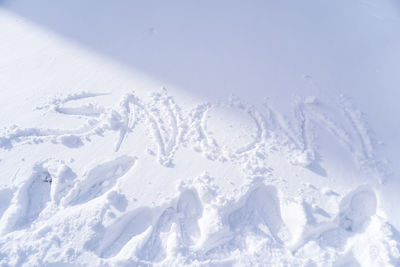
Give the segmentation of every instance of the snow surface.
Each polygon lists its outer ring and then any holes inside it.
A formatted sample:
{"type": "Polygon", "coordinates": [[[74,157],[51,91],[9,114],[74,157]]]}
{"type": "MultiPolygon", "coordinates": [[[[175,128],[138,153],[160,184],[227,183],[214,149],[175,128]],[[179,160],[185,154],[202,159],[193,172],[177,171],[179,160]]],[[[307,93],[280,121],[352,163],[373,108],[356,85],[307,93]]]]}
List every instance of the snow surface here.
{"type": "Polygon", "coordinates": [[[399,87],[400,83],[400,5],[396,0],[280,1],[121,1],[114,3],[105,0],[67,1],[37,0],[0,1],[0,263],[5,266],[400,266],[400,216],[397,205],[400,200],[400,166],[396,164],[400,147],[399,87]]]}

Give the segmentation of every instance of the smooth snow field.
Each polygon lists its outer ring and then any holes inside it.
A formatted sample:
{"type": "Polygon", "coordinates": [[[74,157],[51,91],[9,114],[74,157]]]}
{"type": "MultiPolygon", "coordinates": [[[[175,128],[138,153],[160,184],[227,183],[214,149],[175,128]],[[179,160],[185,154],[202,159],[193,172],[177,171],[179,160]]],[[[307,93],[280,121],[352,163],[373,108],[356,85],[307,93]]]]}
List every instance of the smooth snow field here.
{"type": "Polygon", "coordinates": [[[367,266],[400,266],[400,104],[400,2],[396,0],[306,0],[202,1],[152,0],[146,1],[68,0],[0,0],[0,266],[7,266],[367,266]]]}

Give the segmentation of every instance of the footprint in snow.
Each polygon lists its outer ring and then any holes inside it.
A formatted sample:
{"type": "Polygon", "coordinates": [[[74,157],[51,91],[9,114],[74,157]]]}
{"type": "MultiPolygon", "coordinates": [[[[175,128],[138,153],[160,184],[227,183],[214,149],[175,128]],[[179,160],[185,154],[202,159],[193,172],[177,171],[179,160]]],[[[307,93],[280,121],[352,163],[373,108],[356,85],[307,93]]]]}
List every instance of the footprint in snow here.
{"type": "Polygon", "coordinates": [[[339,226],[343,229],[349,232],[359,232],[363,231],[366,225],[369,221],[371,217],[376,213],[377,205],[377,199],[375,194],[369,187],[363,186],[357,189],[345,197],[342,201],[340,205],[340,212],[338,216],[339,226]]]}
{"type": "Polygon", "coordinates": [[[101,226],[96,227],[96,233],[93,238],[86,242],[84,246],[86,250],[92,251],[100,257],[105,258],[109,258],[117,255],[126,244],[134,237],[142,233],[150,226],[153,216],[151,209],[147,208],[139,208],[139,209],[131,211],[119,218],[109,226],[105,228],[101,225],[101,226]]]}
{"type": "Polygon", "coordinates": [[[22,184],[17,190],[13,197],[8,208],[4,213],[0,221],[0,233],[4,234],[9,232],[27,227],[38,218],[41,213],[51,199],[50,195],[51,185],[51,177],[48,171],[40,164],[35,165],[31,174],[22,184]]]}
{"type": "Polygon", "coordinates": [[[134,164],[137,158],[126,156],[122,156],[110,161],[106,162],[95,167],[90,170],[86,173],[81,181],[75,185],[74,189],[69,193],[63,201],[63,204],[68,204],[75,205],[85,203],[102,195],[114,186],[117,182],[117,180],[128,172],[134,164]]]}
{"type": "Polygon", "coordinates": [[[376,213],[377,205],[377,199],[375,194],[368,186],[361,186],[343,198],[340,204],[340,211],[335,220],[337,226],[332,229],[329,229],[321,233],[319,237],[319,242],[320,246],[325,247],[327,246],[337,248],[343,248],[350,237],[358,233],[364,232],[372,216],[376,213]]]}
{"type": "Polygon", "coordinates": [[[324,248],[329,247],[340,249],[344,248],[349,238],[358,233],[364,232],[372,216],[376,213],[377,205],[377,199],[375,194],[372,189],[366,186],[361,186],[350,193],[342,199],[339,208],[339,213],[333,221],[324,222],[314,225],[313,228],[308,229],[304,232],[299,244],[295,246],[295,250],[299,249],[311,240],[318,240],[319,245],[324,248]]]}
{"type": "Polygon", "coordinates": [[[263,238],[268,237],[275,242],[279,244],[284,242],[288,239],[290,234],[281,216],[280,203],[275,186],[267,186],[262,184],[252,188],[235,204],[227,208],[227,213],[223,217],[223,224],[226,226],[218,232],[209,237],[203,246],[203,255],[208,258],[216,253],[219,254],[224,253],[231,254],[231,251],[237,249],[241,245],[233,243],[241,242],[242,238],[248,234],[255,234],[263,238]]]}
{"type": "Polygon", "coordinates": [[[247,229],[251,230],[255,232],[267,235],[271,235],[275,241],[282,242],[286,228],[281,216],[280,205],[275,187],[262,185],[255,188],[248,193],[246,199],[238,202],[244,202],[240,207],[230,213],[227,218],[227,222],[232,232],[241,233],[247,229]]]}
{"type": "Polygon", "coordinates": [[[144,260],[153,261],[159,261],[165,258],[165,250],[160,235],[161,233],[170,231],[171,226],[174,221],[177,225],[177,236],[183,253],[189,246],[193,245],[200,236],[200,230],[198,225],[198,221],[202,214],[202,206],[200,200],[196,191],[191,189],[186,189],[181,194],[176,204],[176,208],[170,207],[165,209],[153,227],[152,231],[148,238],[138,253],[137,257],[144,260]]]}
{"type": "Polygon", "coordinates": [[[137,257],[140,259],[148,261],[155,261],[164,257],[162,246],[162,241],[160,235],[163,232],[169,231],[176,214],[175,208],[170,207],[165,209],[155,224],[149,236],[139,251],[138,250],[137,257]]]}
{"type": "Polygon", "coordinates": [[[201,216],[202,212],[202,205],[195,190],[187,189],[181,193],[180,197],[160,212],[160,207],[156,207],[152,209],[145,207],[129,212],[116,220],[110,225],[105,228],[101,223],[95,227],[96,233],[93,238],[85,243],[85,249],[93,252],[103,258],[108,258],[116,256],[121,250],[128,251],[133,249],[129,246],[134,245],[134,253],[138,259],[149,261],[160,261],[165,258],[166,254],[164,241],[161,237],[164,232],[168,234],[171,230],[172,224],[176,224],[178,241],[180,244],[180,248],[184,249],[194,244],[200,235],[198,220],[201,216]],[[145,236],[141,237],[134,244],[130,241],[135,237],[145,233],[149,229],[145,236]]]}
{"type": "Polygon", "coordinates": [[[177,204],[177,213],[179,225],[179,229],[180,233],[179,235],[183,245],[188,246],[192,245],[200,235],[200,229],[199,231],[198,221],[202,214],[202,206],[199,198],[196,191],[192,190],[187,190],[182,192],[177,204]]]}
{"type": "Polygon", "coordinates": [[[13,189],[9,188],[3,188],[1,189],[0,190],[0,218],[1,218],[6,209],[8,208],[13,197],[14,191],[13,189]]]}

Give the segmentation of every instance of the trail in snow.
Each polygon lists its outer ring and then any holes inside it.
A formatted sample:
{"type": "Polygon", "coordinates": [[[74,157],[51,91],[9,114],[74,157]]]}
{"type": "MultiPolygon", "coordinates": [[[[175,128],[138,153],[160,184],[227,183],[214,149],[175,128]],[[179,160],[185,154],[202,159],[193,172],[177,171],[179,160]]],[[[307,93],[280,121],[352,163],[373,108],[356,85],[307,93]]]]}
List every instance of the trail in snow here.
{"type": "MultiPolygon", "coordinates": [[[[378,183],[385,178],[379,168],[379,162],[374,154],[373,141],[358,111],[347,102],[341,102],[328,108],[322,100],[311,98],[300,100],[294,111],[294,120],[287,119],[268,104],[258,108],[233,98],[226,102],[201,104],[191,109],[181,108],[167,90],[152,95],[148,103],[130,93],[125,95],[115,107],[107,108],[90,104],[72,109],[62,106],[71,101],[99,96],[85,92],[55,99],[41,109],[52,110],[62,116],[80,116],[87,121],[78,129],[47,129],[37,128],[25,129],[15,126],[1,133],[1,147],[8,152],[25,144],[54,143],[69,149],[80,149],[86,146],[94,135],[102,136],[107,132],[116,132],[116,145],[108,149],[119,151],[128,143],[131,134],[141,125],[150,136],[146,136],[149,146],[143,153],[155,157],[160,165],[173,169],[175,157],[179,149],[189,148],[211,161],[229,162],[240,169],[245,182],[229,194],[222,194],[222,181],[203,174],[188,183],[182,183],[175,195],[151,206],[147,205],[136,206],[132,204],[132,196],[124,194],[123,182],[135,176],[135,166],[141,163],[141,157],[123,154],[102,162],[93,162],[82,171],[74,169],[62,159],[45,159],[18,173],[18,183],[0,189],[0,262],[5,265],[62,263],[80,264],[88,260],[102,265],[123,266],[204,264],[209,265],[247,265],[256,263],[308,266],[313,263],[319,266],[363,262],[361,250],[368,248],[378,250],[366,260],[379,264],[398,264],[400,259],[398,231],[380,215],[379,198],[374,187],[363,185],[344,195],[329,189],[319,189],[312,185],[303,187],[294,194],[283,178],[276,176],[276,169],[290,166],[301,172],[305,169],[313,171],[323,179],[330,175],[324,169],[315,129],[322,129],[349,154],[360,169],[373,174],[375,180],[364,183],[378,183]],[[233,110],[239,120],[224,117],[225,109],[233,110]],[[285,159],[289,165],[274,165],[273,161],[279,156],[285,159]],[[297,218],[293,218],[291,206],[295,207],[297,218]],[[344,120],[334,115],[342,111],[344,120]],[[20,243],[17,247],[10,245],[10,241],[20,243]]],[[[171,178],[171,183],[180,183],[171,178]]]]}

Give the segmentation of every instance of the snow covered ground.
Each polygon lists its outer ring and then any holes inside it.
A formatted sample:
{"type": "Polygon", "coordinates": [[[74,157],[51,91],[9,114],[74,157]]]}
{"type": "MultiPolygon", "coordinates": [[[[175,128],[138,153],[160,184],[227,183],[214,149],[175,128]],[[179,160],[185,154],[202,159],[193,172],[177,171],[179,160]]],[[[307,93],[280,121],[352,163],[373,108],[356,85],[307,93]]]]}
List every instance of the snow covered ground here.
{"type": "Polygon", "coordinates": [[[398,162],[400,143],[400,90],[400,5],[396,0],[280,1],[119,1],[93,0],[50,1],[7,0],[0,3],[0,263],[4,266],[400,266],[400,215],[397,205],[400,201],[400,168],[398,162]]]}

